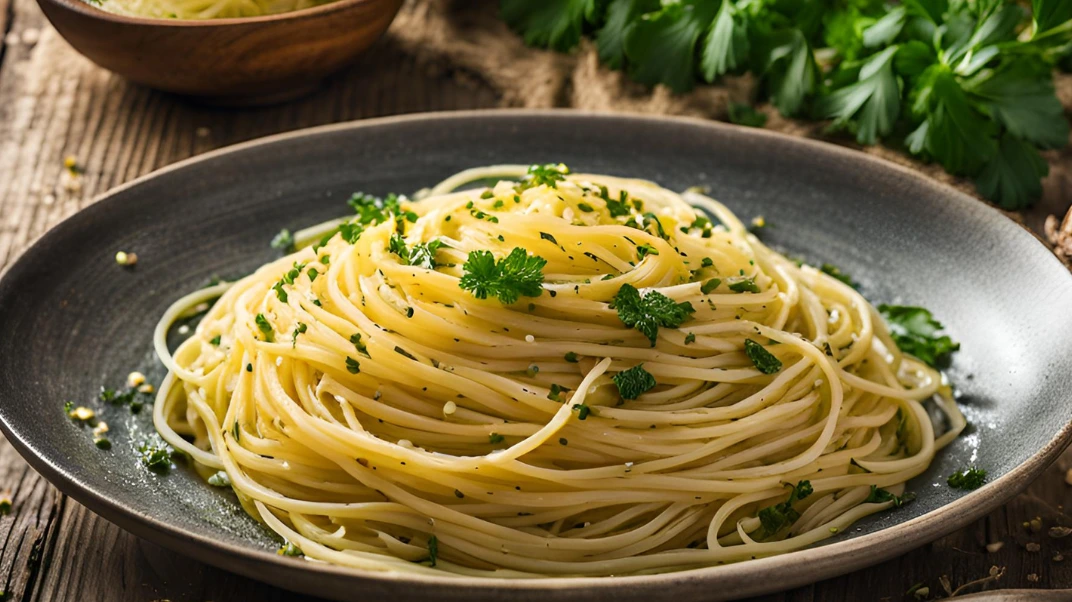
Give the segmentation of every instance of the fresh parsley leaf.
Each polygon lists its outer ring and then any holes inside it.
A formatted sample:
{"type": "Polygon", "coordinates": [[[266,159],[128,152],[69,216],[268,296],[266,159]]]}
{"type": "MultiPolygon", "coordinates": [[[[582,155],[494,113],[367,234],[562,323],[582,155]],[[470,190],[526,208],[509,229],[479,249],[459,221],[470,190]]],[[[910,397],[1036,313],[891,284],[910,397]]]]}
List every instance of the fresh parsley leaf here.
{"type": "Polygon", "coordinates": [[[758,370],[764,374],[770,375],[776,373],[781,370],[783,364],[780,360],[760,344],[751,339],[744,340],[744,349],[747,356],[758,370]]]}
{"type": "Polygon", "coordinates": [[[986,471],[982,469],[972,467],[967,469],[958,471],[951,475],[947,480],[947,484],[951,487],[964,490],[975,490],[985,484],[987,475],[986,471]]]}
{"type": "Polygon", "coordinates": [[[501,5],[501,13],[504,20],[513,28],[522,33],[525,43],[532,46],[547,47],[561,51],[571,50],[579,42],[586,14],[592,10],[589,6],[596,0],[542,0],[535,2],[528,0],[502,0],[501,5]]]}
{"type": "Polygon", "coordinates": [[[790,28],[775,31],[763,38],[757,54],[764,74],[767,79],[772,103],[785,115],[795,115],[800,111],[807,96],[814,92],[818,76],[818,70],[810,47],[804,34],[800,29],[790,28]]]}
{"type": "Polygon", "coordinates": [[[352,224],[365,227],[386,222],[392,215],[396,216],[405,215],[409,221],[415,221],[416,215],[413,215],[413,219],[409,218],[408,212],[403,212],[400,205],[402,199],[397,195],[392,193],[383,198],[361,192],[355,192],[347,202],[357,215],[352,224]]]}
{"type": "Polygon", "coordinates": [[[1019,138],[1045,148],[1062,148],[1068,141],[1070,127],[1062,105],[1056,96],[1053,80],[1049,73],[1049,68],[1034,61],[1024,60],[1007,61],[998,69],[982,71],[965,85],[971,94],[983,100],[991,115],[1010,133],[1019,138]]]}
{"type": "Polygon", "coordinates": [[[674,3],[664,3],[658,12],[650,13],[636,21],[626,34],[624,48],[630,74],[635,80],[648,85],[664,84],[677,93],[692,90],[695,82],[697,43],[715,15],[715,3],[702,0],[682,0],[674,3]]]}
{"type": "Polygon", "coordinates": [[[951,353],[959,349],[960,345],[946,335],[939,336],[938,332],[943,329],[942,324],[933,318],[932,313],[922,307],[908,306],[896,306],[883,304],[877,308],[889,326],[891,336],[900,350],[913,356],[933,367],[937,367],[947,361],[951,353]]]}
{"type": "Polygon", "coordinates": [[[856,131],[857,142],[868,145],[875,144],[879,138],[891,132],[899,114],[901,105],[900,88],[893,70],[893,60],[898,47],[891,46],[865,62],[859,71],[859,79],[856,83],[839,89],[818,100],[816,108],[817,116],[823,119],[834,119],[835,126],[847,126],[856,131]]]}
{"type": "Polygon", "coordinates": [[[538,256],[530,256],[524,248],[515,247],[507,257],[496,261],[491,252],[486,250],[472,251],[463,267],[464,274],[460,281],[460,287],[473,293],[476,298],[483,299],[493,296],[498,297],[503,304],[508,305],[516,302],[520,296],[539,297],[543,292],[543,267],[547,264],[546,260],[538,256]]]}
{"type": "Polygon", "coordinates": [[[627,216],[631,214],[631,210],[628,203],[629,198],[628,191],[620,190],[619,199],[612,199],[609,194],[607,187],[600,185],[600,196],[605,202],[611,217],[616,217],[627,216]]]}
{"type": "Polygon", "coordinates": [[[607,5],[605,22],[597,35],[596,40],[600,60],[613,69],[619,69],[624,66],[625,56],[625,37],[636,19],[642,14],[659,9],[659,0],[611,0],[607,5]]]}
{"type": "Polygon", "coordinates": [[[997,154],[989,161],[976,178],[976,184],[979,191],[985,197],[994,201],[1002,207],[1009,210],[1019,210],[1025,208],[1042,196],[1042,180],[1049,172],[1048,163],[1042,158],[1036,147],[1016,137],[1011,132],[1007,132],[1001,137],[997,154]]]}
{"type": "Polygon", "coordinates": [[[915,89],[916,99],[913,105],[913,111],[924,118],[920,126],[905,139],[912,154],[926,154],[942,164],[952,174],[969,174],[978,172],[997,151],[995,138],[997,131],[996,124],[985,116],[969,98],[950,69],[942,64],[929,67],[920,77],[915,89]]]}
{"type": "Polygon", "coordinates": [[[728,107],[728,117],[731,122],[735,124],[750,127],[763,128],[767,121],[767,114],[758,111],[750,105],[735,102],[731,102],[728,107]]]}
{"type": "Polygon", "coordinates": [[[655,378],[643,368],[643,364],[639,364],[631,368],[620,372],[611,377],[617,387],[622,398],[628,400],[636,399],[642,394],[654,388],[657,384],[655,378]]]}
{"type": "MultiPolygon", "coordinates": [[[[749,48],[748,30],[743,13],[739,12],[733,0],[722,0],[713,24],[704,43],[701,67],[706,80],[711,83],[718,77],[745,65],[748,58],[749,48]]],[[[732,106],[737,103],[731,103],[731,122],[733,113],[732,106]]],[[[763,127],[761,123],[756,127],[763,127]]]]}
{"type": "Polygon", "coordinates": [[[676,328],[686,321],[695,310],[689,301],[678,303],[656,291],[650,291],[642,297],[637,289],[629,284],[623,284],[614,297],[611,307],[616,310],[622,323],[643,333],[654,348],[659,327],[676,328]]]}

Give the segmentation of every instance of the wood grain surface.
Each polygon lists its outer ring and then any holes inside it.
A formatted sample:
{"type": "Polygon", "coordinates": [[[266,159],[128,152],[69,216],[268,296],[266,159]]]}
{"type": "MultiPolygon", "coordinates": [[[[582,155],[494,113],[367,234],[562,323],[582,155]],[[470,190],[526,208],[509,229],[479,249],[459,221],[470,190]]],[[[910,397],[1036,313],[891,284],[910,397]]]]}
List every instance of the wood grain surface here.
{"type": "MultiPolygon", "coordinates": [[[[0,0],[0,29],[5,33],[0,50],[0,267],[7,265],[41,233],[109,188],[160,167],[215,148],[269,134],[320,124],[396,113],[493,107],[501,101],[491,89],[441,70],[428,73],[391,31],[365,58],[309,98],[276,107],[238,111],[202,107],[132,85],[92,65],[69,48],[43,18],[33,0],[0,0]],[[85,173],[73,178],[63,165],[65,156],[74,156],[85,173]]],[[[315,598],[298,596],[221,571],[140,540],[101,519],[61,494],[27,466],[6,442],[0,440],[0,489],[9,489],[15,505],[11,514],[0,517],[0,588],[9,600],[134,602],[251,600],[313,602],[315,598]]],[[[765,602],[836,600],[916,600],[906,592],[918,584],[929,589],[920,599],[946,598],[960,586],[988,576],[994,566],[1001,579],[957,591],[966,595],[984,588],[1051,589],[1072,588],[1072,537],[1051,537],[1050,527],[1072,525],[1063,507],[1072,500],[1072,488],[1065,480],[1072,458],[1068,452],[1023,494],[974,525],[910,553],[867,570],[764,598],[765,602]]]]}

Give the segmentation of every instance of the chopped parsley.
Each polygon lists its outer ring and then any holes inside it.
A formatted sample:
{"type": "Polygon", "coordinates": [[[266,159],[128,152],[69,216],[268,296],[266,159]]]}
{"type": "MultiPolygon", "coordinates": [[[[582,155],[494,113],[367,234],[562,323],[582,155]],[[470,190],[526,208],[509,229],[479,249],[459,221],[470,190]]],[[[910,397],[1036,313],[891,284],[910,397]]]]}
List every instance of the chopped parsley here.
{"type": "Polygon", "coordinates": [[[768,351],[760,344],[750,339],[746,339],[744,343],[745,353],[757,369],[764,374],[774,374],[781,370],[782,366],[782,362],[775,356],[768,351]]]}
{"type": "Polygon", "coordinates": [[[946,364],[952,353],[961,346],[946,335],[939,336],[937,332],[943,329],[943,325],[932,317],[932,313],[922,307],[882,305],[877,308],[889,326],[891,336],[900,350],[913,356],[934,368],[946,364]]]}
{"type": "Polygon", "coordinates": [[[308,326],[304,323],[299,322],[295,328],[292,333],[292,347],[296,347],[297,338],[300,334],[304,334],[307,330],[308,326]]]}
{"type": "Polygon", "coordinates": [[[435,567],[437,562],[438,556],[438,542],[437,537],[433,535],[429,539],[427,544],[429,555],[430,566],[435,567]]]}
{"type": "Polygon", "coordinates": [[[579,357],[577,353],[570,351],[572,352],[567,352],[564,356],[565,361],[572,363],[578,363],[579,357]]]}
{"type": "Polygon", "coordinates": [[[282,251],[284,253],[291,253],[295,251],[295,242],[292,233],[287,229],[283,229],[274,236],[270,243],[271,248],[282,251]]]}
{"type": "Polygon", "coordinates": [[[747,292],[754,293],[759,293],[760,291],[753,278],[749,277],[732,283],[728,285],[730,290],[739,293],[747,292]]]}
{"type": "Polygon", "coordinates": [[[551,234],[544,232],[540,232],[540,238],[548,241],[554,244],[558,245],[556,238],[551,234]]]}
{"type": "Polygon", "coordinates": [[[221,343],[221,335],[217,335],[210,340],[210,344],[214,345],[215,346],[219,346],[221,343]]]}
{"type": "Polygon", "coordinates": [[[491,433],[489,436],[489,444],[496,444],[504,442],[504,436],[500,434],[496,433],[491,433]]]}
{"type": "Polygon", "coordinates": [[[557,384],[552,384],[547,398],[553,401],[563,403],[562,394],[570,390],[557,384]]]}
{"type": "Polygon", "coordinates": [[[278,554],[283,556],[294,557],[299,557],[304,555],[301,549],[297,546],[292,543],[288,542],[276,552],[278,554]]]}
{"type": "Polygon", "coordinates": [[[515,247],[508,256],[497,261],[489,250],[471,251],[463,268],[464,274],[460,281],[460,287],[473,293],[476,298],[483,299],[493,296],[498,298],[503,304],[508,305],[516,302],[520,296],[539,297],[542,293],[543,274],[542,270],[547,261],[540,256],[530,256],[524,248],[515,247]]]}
{"type": "Polygon", "coordinates": [[[589,416],[591,409],[589,405],[583,404],[575,404],[572,406],[572,410],[576,410],[578,413],[578,420],[585,420],[589,416]]]}
{"type": "Polygon", "coordinates": [[[713,260],[709,257],[703,257],[701,261],[701,267],[705,268],[714,266],[713,265],[713,260]]]}
{"type": "Polygon", "coordinates": [[[616,200],[610,197],[608,189],[601,185],[600,188],[600,196],[605,202],[611,217],[628,216],[631,212],[628,202],[628,192],[624,190],[620,190],[619,199],[616,200]]]}
{"type": "Polygon", "coordinates": [[[141,460],[144,466],[154,473],[162,475],[166,474],[170,471],[171,463],[171,454],[169,449],[166,444],[158,445],[154,445],[146,442],[141,444],[138,450],[141,456],[141,460]]]}
{"type": "Polygon", "coordinates": [[[986,471],[982,469],[972,467],[967,469],[955,472],[947,480],[947,484],[955,489],[970,490],[975,490],[982,486],[986,481],[986,471]]]}
{"type": "Polygon", "coordinates": [[[758,514],[761,524],[761,531],[755,539],[765,539],[777,533],[790,526],[800,518],[800,514],[793,507],[794,503],[803,500],[814,492],[809,480],[804,480],[793,486],[788,499],[784,502],[761,509],[758,514]]]}
{"type": "Polygon", "coordinates": [[[283,288],[284,283],[281,281],[279,281],[274,284],[272,288],[276,293],[276,295],[280,302],[284,303],[288,303],[288,294],[283,288]]]}
{"type": "Polygon", "coordinates": [[[880,503],[893,502],[893,507],[899,507],[915,499],[915,495],[911,493],[907,493],[899,497],[884,489],[879,488],[875,485],[871,485],[871,489],[869,495],[864,501],[864,503],[880,503]]]}
{"type": "Polygon", "coordinates": [[[267,342],[274,342],[274,332],[272,327],[263,313],[258,313],[255,318],[255,322],[259,331],[263,334],[267,342]]]}
{"type": "Polygon", "coordinates": [[[355,347],[358,352],[362,354],[366,357],[370,357],[367,351],[367,347],[362,341],[362,335],[359,333],[355,333],[350,337],[350,341],[355,347]]]}
{"type": "Polygon", "coordinates": [[[565,175],[570,173],[569,169],[562,163],[556,164],[531,165],[528,169],[523,184],[523,189],[533,188],[538,186],[545,185],[551,188],[557,188],[557,183],[565,180],[565,175]]]}
{"type": "Polygon", "coordinates": [[[654,247],[649,244],[643,244],[636,247],[638,259],[642,260],[645,256],[650,255],[659,255],[659,251],[654,247]]]}
{"type": "Polygon", "coordinates": [[[428,242],[415,244],[410,251],[408,262],[411,265],[422,267],[433,271],[437,267],[436,258],[437,250],[445,244],[438,240],[434,240],[428,242]]]}
{"type": "Polygon", "coordinates": [[[642,297],[637,289],[629,284],[623,284],[614,297],[611,307],[616,310],[622,323],[643,333],[654,348],[659,327],[676,328],[686,321],[695,310],[689,302],[678,303],[656,291],[650,291],[642,297]]]}
{"type": "Polygon", "coordinates": [[[346,358],[346,370],[352,374],[356,374],[360,373],[360,366],[359,362],[348,356],[346,358]]]}
{"type": "Polygon", "coordinates": [[[628,400],[636,399],[642,394],[654,388],[657,384],[655,378],[643,368],[643,364],[639,364],[631,368],[620,372],[614,375],[612,379],[617,387],[622,398],[628,400]]]}
{"type": "Polygon", "coordinates": [[[684,342],[686,345],[695,342],[696,338],[695,334],[691,332],[688,332],[685,337],[684,342]]]}
{"type": "Polygon", "coordinates": [[[713,278],[701,284],[701,293],[705,294],[709,294],[720,286],[722,281],[718,278],[713,278]]]}

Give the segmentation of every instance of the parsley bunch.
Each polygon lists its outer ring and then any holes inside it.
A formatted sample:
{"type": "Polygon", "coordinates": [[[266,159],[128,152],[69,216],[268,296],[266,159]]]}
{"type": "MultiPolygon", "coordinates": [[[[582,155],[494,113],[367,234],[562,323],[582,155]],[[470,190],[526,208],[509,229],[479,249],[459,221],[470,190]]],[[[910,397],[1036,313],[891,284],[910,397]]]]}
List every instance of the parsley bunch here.
{"type": "MultiPolygon", "coordinates": [[[[1065,146],[1070,129],[1054,90],[1052,71],[1055,66],[1072,67],[1072,6],[1068,0],[1032,0],[1031,11],[1010,0],[904,0],[898,4],[877,0],[501,0],[502,17],[532,45],[565,51],[574,47],[585,33],[593,35],[602,61],[611,68],[626,70],[633,79],[648,85],[663,84],[678,92],[690,90],[698,80],[712,82],[724,75],[749,72],[759,78],[762,91],[782,114],[831,120],[833,128],[848,131],[863,145],[886,139],[922,159],[939,163],[950,173],[973,178],[981,194],[1008,209],[1026,208],[1041,195],[1041,179],[1049,169],[1038,150],[1065,146]]],[[[763,125],[753,114],[734,106],[730,120],[751,125],[763,125]]]]}

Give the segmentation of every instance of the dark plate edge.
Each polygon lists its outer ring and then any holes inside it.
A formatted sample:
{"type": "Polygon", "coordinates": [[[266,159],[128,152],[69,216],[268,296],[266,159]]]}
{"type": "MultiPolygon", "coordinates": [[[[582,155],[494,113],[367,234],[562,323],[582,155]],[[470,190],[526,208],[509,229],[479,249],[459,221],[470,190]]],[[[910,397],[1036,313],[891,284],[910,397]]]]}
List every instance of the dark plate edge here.
{"type": "MultiPolygon", "coordinates": [[[[361,572],[319,563],[310,563],[192,535],[145,515],[133,513],[118,502],[88,489],[37,453],[32,444],[16,435],[6,421],[0,419],[0,430],[29,464],[63,492],[106,519],[139,536],[218,567],[289,589],[300,588],[302,578],[314,575],[377,583],[383,588],[399,582],[431,592],[452,589],[458,594],[492,596],[504,590],[561,599],[577,595],[609,594],[620,588],[617,597],[637,598],[665,592],[673,585],[692,593],[703,593],[706,600],[745,596],[781,590],[843,574],[878,563],[935,540],[987,514],[1027,487],[1072,441],[1072,423],[1066,424],[1041,450],[1006,475],[938,509],[904,523],[846,541],[777,556],[740,563],[658,575],[609,578],[554,578],[532,581],[521,580],[465,579],[361,572]],[[715,592],[704,588],[716,583],[724,589],[715,592]],[[762,578],[777,574],[776,581],[762,578]]],[[[6,277],[35,247],[47,243],[70,222],[90,218],[101,201],[162,174],[231,153],[291,139],[337,131],[390,126],[397,123],[526,118],[549,119],[594,119],[686,125],[768,139],[776,144],[800,145],[816,153],[823,153],[876,168],[896,171],[901,176],[969,204],[972,211],[991,211],[1008,220],[1004,214],[959,191],[892,162],[834,144],[694,118],[563,110],[481,110],[425,113],[387,117],[313,127],[256,139],[221,148],[171,164],[98,195],[93,203],[61,221],[37,239],[0,276],[0,290],[6,277]]],[[[1056,257],[1047,252],[1052,261],[1064,269],[1056,257]]],[[[318,595],[342,595],[324,591],[318,595]]],[[[1023,230],[1039,244],[1038,238],[1023,230]]]]}

